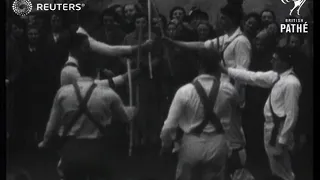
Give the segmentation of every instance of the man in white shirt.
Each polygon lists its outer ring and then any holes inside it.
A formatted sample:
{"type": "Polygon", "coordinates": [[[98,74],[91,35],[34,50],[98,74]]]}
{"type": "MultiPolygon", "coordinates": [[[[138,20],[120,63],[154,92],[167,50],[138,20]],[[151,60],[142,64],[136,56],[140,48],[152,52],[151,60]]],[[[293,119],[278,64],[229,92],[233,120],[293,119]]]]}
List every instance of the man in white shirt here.
{"type": "Polygon", "coordinates": [[[222,180],[225,176],[226,164],[229,151],[228,144],[229,133],[232,119],[232,110],[239,105],[239,97],[237,92],[229,82],[219,80],[221,73],[217,70],[219,56],[216,52],[214,59],[204,58],[200,60],[200,73],[193,83],[186,84],[177,91],[170,108],[168,116],[162,129],[161,136],[163,147],[165,149],[171,146],[175,138],[176,129],[180,128],[184,133],[179,151],[179,158],[176,174],[176,180],[209,180],[213,179],[222,180]],[[204,92],[200,95],[196,82],[204,92]],[[206,101],[201,97],[209,95],[206,101]],[[204,104],[209,101],[212,105],[204,104]]]}
{"type": "MultiPolygon", "coordinates": [[[[220,52],[223,65],[227,67],[234,67],[238,69],[248,69],[250,63],[251,57],[251,46],[250,42],[247,37],[243,35],[242,31],[240,29],[240,25],[241,19],[243,15],[243,11],[241,5],[235,4],[227,4],[225,7],[221,8],[220,13],[221,13],[220,20],[221,25],[226,33],[226,34],[217,38],[203,42],[188,42],[174,41],[164,38],[164,40],[179,47],[191,50],[201,50],[205,49],[210,50],[214,49],[220,52]]],[[[229,143],[234,153],[230,157],[230,165],[228,174],[232,174],[235,170],[243,167],[246,160],[246,153],[244,149],[246,143],[244,133],[242,127],[241,115],[240,108],[234,107],[237,108],[232,111],[233,117],[231,129],[229,133],[232,133],[233,140],[229,143]],[[233,158],[239,159],[237,156],[240,156],[241,163],[233,158]]],[[[230,82],[235,88],[239,94],[241,99],[241,104],[239,105],[242,109],[245,104],[245,95],[244,86],[240,84],[240,83],[229,78],[226,74],[221,74],[221,81],[225,81],[230,82]]]]}
{"type": "MultiPolygon", "coordinates": [[[[89,35],[89,38],[85,33],[82,32],[77,34],[82,37],[84,39],[88,38],[82,48],[80,53],[83,55],[77,57],[85,58],[84,57],[84,56],[89,54],[89,51],[93,52],[104,53],[108,55],[110,51],[110,55],[118,55],[117,53],[121,54],[125,54],[132,53],[138,50],[136,46],[121,46],[124,48],[119,47],[112,50],[111,52],[109,47],[116,47],[118,46],[110,46],[92,39],[89,35]]],[[[61,69],[60,80],[61,86],[70,84],[75,80],[81,77],[79,70],[80,66],[79,65],[79,60],[70,54],[69,53],[69,57],[62,70],[61,69]]],[[[99,84],[103,84],[111,87],[114,88],[123,84],[128,80],[128,74],[123,74],[125,75],[120,75],[113,78],[109,78],[108,80],[96,80],[95,82],[99,84]],[[110,86],[110,82],[112,85],[110,86]]],[[[136,77],[139,73],[141,71],[137,70],[132,70],[132,78],[136,77]]],[[[142,48],[146,47],[142,44],[142,48]]]]}
{"type": "Polygon", "coordinates": [[[276,178],[286,180],[294,180],[295,177],[291,167],[291,160],[289,152],[293,149],[294,143],[293,132],[298,119],[298,109],[299,111],[298,103],[301,92],[301,85],[299,80],[295,75],[293,71],[293,66],[296,56],[296,52],[292,49],[286,47],[282,48],[279,48],[273,56],[272,62],[273,70],[265,72],[253,72],[240,69],[230,68],[226,68],[222,67],[223,71],[236,80],[246,84],[258,86],[266,88],[272,88],[270,95],[265,105],[264,110],[265,121],[264,132],[265,149],[267,153],[272,173],[276,178]]]}
{"type": "MultiPolygon", "coordinates": [[[[70,85],[62,86],[57,93],[53,105],[43,141],[39,145],[41,148],[49,146],[53,143],[53,139],[56,134],[63,138],[67,137],[66,141],[60,146],[61,162],[58,169],[63,171],[64,180],[85,180],[88,178],[110,178],[110,164],[109,164],[112,147],[108,146],[108,142],[112,139],[112,135],[107,127],[111,124],[111,117],[116,116],[122,121],[127,122],[134,117],[136,109],[131,107],[125,108],[119,96],[110,88],[103,85],[96,84],[93,79],[96,75],[96,66],[95,62],[84,61],[82,65],[81,73],[83,77],[79,78],[70,85]]],[[[72,43],[71,54],[78,58],[79,47],[83,48],[84,38],[79,34],[72,43]]]]}

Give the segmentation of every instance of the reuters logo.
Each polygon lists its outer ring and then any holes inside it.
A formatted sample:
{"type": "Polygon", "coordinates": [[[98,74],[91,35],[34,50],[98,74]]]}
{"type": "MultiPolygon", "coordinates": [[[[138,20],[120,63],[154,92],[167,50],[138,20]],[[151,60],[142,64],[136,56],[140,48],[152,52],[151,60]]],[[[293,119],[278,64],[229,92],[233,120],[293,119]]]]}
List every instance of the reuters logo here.
{"type": "Polygon", "coordinates": [[[25,16],[29,14],[32,10],[32,2],[31,4],[30,0],[15,0],[13,3],[12,7],[14,12],[15,13],[20,16],[25,16]]]}

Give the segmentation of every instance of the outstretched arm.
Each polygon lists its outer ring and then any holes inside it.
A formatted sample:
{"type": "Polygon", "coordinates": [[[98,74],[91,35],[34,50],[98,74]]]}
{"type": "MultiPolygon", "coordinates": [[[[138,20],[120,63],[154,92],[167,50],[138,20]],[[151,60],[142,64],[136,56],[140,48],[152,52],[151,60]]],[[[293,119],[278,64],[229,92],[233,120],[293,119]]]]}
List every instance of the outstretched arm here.
{"type": "Polygon", "coordinates": [[[178,41],[172,40],[168,38],[164,37],[166,38],[163,38],[164,41],[175,46],[189,50],[201,50],[206,49],[205,44],[204,42],[190,42],[178,41]]]}
{"type": "Polygon", "coordinates": [[[221,65],[220,66],[220,67],[223,73],[227,74],[232,78],[240,82],[240,83],[247,84],[255,86],[257,86],[265,88],[270,88],[272,87],[274,83],[276,83],[279,78],[279,74],[273,71],[261,72],[254,72],[243,69],[230,68],[226,68],[221,65]]]}

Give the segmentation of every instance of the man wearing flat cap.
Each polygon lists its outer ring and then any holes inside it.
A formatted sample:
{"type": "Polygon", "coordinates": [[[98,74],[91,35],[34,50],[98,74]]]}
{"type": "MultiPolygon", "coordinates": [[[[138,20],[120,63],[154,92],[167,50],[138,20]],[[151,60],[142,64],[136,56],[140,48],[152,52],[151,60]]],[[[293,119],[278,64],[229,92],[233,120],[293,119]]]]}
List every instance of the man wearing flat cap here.
{"type": "Polygon", "coordinates": [[[291,166],[291,160],[289,152],[293,150],[294,140],[293,132],[298,119],[298,112],[299,108],[298,104],[301,92],[301,85],[299,80],[293,71],[293,67],[296,61],[297,57],[296,51],[294,49],[287,47],[281,47],[276,50],[271,61],[273,70],[265,72],[253,72],[241,69],[229,68],[221,68],[223,72],[227,74],[232,78],[242,83],[247,83],[245,84],[267,88],[271,88],[270,94],[264,107],[265,124],[264,125],[264,141],[265,147],[269,160],[271,170],[273,175],[272,179],[292,180],[296,179],[291,166]]]}

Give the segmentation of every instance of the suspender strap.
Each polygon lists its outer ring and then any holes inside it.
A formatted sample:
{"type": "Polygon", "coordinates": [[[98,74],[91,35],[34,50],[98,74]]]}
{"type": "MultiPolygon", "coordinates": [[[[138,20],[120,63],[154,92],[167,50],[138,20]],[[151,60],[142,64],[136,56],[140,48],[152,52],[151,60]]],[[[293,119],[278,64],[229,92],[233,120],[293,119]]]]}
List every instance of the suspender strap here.
{"type": "Polygon", "coordinates": [[[76,63],[72,62],[67,62],[64,66],[64,67],[69,66],[75,67],[78,68],[78,65],[76,63]]]}
{"type": "MultiPolygon", "coordinates": [[[[83,101],[79,101],[81,102],[79,106],[79,108],[74,115],[71,120],[70,123],[67,124],[63,131],[63,133],[62,137],[66,137],[69,132],[73,126],[83,113],[83,108],[87,106],[86,105],[88,101],[89,100],[92,93],[96,86],[97,85],[93,83],[90,87],[86,94],[86,95],[83,101]]],[[[73,82],[73,86],[78,88],[78,92],[79,90],[79,88],[77,82],[73,82]]],[[[78,95],[79,91],[78,93],[76,89],[76,92],[78,95]]]]}
{"type": "MultiPolygon", "coordinates": [[[[234,40],[240,36],[244,35],[242,34],[238,34],[231,42],[227,43],[223,49],[220,53],[220,56],[224,65],[225,67],[226,65],[226,63],[224,57],[224,53],[227,48],[234,40]]],[[[235,83],[234,79],[230,79],[230,82],[233,86],[235,83]]],[[[219,38],[217,38],[218,47],[218,49],[220,45],[219,44],[219,38]]]]}
{"type": "Polygon", "coordinates": [[[91,86],[84,98],[81,96],[80,89],[77,83],[74,83],[75,93],[76,91],[77,98],[80,104],[79,109],[80,112],[85,114],[88,118],[99,130],[102,134],[105,134],[106,129],[105,128],[100,122],[96,121],[90,111],[88,110],[87,103],[94,89],[97,86],[94,82],[91,86]]]}
{"type": "Polygon", "coordinates": [[[204,119],[201,123],[200,125],[199,125],[190,132],[198,135],[201,134],[208,123],[210,122],[214,125],[217,130],[218,133],[223,133],[224,131],[221,123],[220,120],[213,111],[216,100],[220,85],[220,81],[216,80],[217,81],[214,81],[210,92],[209,97],[206,95],[205,91],[199,82],[200,81],[195,81],[193,84],[197,92],[204,107],[204,119]]]}
{"type": "Polygon", "coordinates": [[[116,87],[114,82],[112,78],[108,78],[109,86],[110,88],[115,89],[116,87]]]}
{"type": "MultiPolygon", "coordinates": [[[[240,36],[244,35],[243,34],[240,34],[236,35],[236,36],[231,42],[227,43],[223,49],[222,50],[220,55],[223,62],[224,66],[226,66],[226,63],[224,57],[224,53],[225,51],[232,42],[240,36]]],[[[217,38],[217,44],[218,42],[219,43],[219,38],[217,38]]],[[[218,46],[218,47],[221,45],[218,44],[218,46]]]]}

